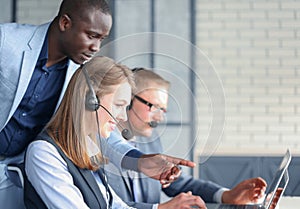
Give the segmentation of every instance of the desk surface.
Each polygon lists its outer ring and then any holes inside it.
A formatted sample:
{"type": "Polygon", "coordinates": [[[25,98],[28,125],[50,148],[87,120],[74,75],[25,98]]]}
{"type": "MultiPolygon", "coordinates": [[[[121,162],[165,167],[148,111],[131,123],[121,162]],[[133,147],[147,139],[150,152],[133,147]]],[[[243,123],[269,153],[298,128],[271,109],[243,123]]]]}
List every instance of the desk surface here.
{"type": "MultiPolygon", "coordinates": [[[[280,201],[279,203],[279,207],[275,209],[299,209],[300,207],[300,196],[296,196],[292,197],[288,196],[283,196],[280,201]]],[[[160,201],[164,202],[171,199],[168,197],[167,197],[163,192],[162,194],[162,198],[161,198],[162,200],[160,201]]],[[[207,208],[210,209],[210,207],[207,208]]]]}
{"type": "Polygon", "coordinates": [[[279,209],[299,209],[300,207],[300,196],[291,197],[286,196],[282,197],[282,198],[279,203],[279,209]]]}
{"type": "MultiPolygon", "coordinates": [[[[299,209],[300,207],[299,208],[300,202],[300,196],[294,197],[290,197],[284,196],[286,197],[282,197],[279,203],[279,207],[275,208],[278,209],[299,209]]],[[[214,208],[217,207],[212,204],[207,204],[208,209],[216,209],[214,208]]]]}

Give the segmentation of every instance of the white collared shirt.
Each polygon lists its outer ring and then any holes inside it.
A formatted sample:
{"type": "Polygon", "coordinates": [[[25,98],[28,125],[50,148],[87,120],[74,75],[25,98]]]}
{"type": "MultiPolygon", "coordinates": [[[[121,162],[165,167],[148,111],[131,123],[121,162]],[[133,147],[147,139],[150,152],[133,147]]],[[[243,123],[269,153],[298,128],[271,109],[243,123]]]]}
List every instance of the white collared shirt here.
{"type": "MultiPolygon", "coordinates": [[[[72,176],[68,170],[67,164],[54,146],[48,142],[42,140],[38,140],[31,143],[28,147],[26,155],[26,165],[25,169],[28,179],[31,183],[47,207],[53,209],[62,209],[60,208],[69,209],[87,209],[89,208],[84,201],[83,197],[79,189],[74,185],[72,176]]],[[[127,209],[131,208],[118,197],[112,189],[111,190],[113,197],[113,203],[112,208],[117,209],[125,208],[127,209]]],[[[106,191],[101,179],[94,175],[103,196],[106,200],[106,191]]]]}

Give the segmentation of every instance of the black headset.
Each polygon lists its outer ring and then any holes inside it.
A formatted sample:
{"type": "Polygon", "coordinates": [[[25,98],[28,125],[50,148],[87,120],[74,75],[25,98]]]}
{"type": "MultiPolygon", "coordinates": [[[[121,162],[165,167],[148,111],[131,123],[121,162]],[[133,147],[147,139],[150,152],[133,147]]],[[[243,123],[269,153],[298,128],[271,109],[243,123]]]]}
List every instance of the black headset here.
{"type": "MultiPolygon", "coordinates": [[[[110,111],[100,104],[100,101],[93,88],[90,81],[90,78],[87,71],[84,67],[84,65],[82,65],[82,70],[85,76],[87,84],[89,88],[89,90],[86,95],[85,105],[86,109],[92,111],[97,111],[101,106],[117,123],[118,121],[110,112],[110,111]]],[[[120,125],[122,124],[118,123],[122,130],[121,133],[122,137],[126,139],[127,140],[132,138],[133,136],[133,134],[127,129],[120,125]]]]}
{"type": "Polygon", "coordinates": [[[90,79],[90,78],[87,71],[84,66],[83,64],[82,66],[82,70],[86,79],[87,84],[89,88],[89,90],[86,95],[85,102],[86,109],[92,111],[96,111],[98,110],[100,106],[100,102],[98,97],[95,92],[91,84],[90,79]]]}
{"type": "MultiPolygon", "coordinates": [[[[93,88],[90,81],[90,78],[87,71],[84,66],[84,64],[82,64],[81,67],[83,72],[86,79],[87,84],[89,88],[89,90],[86,95],[85,106],[87,110],[93,111],[97,111],[101,105],[100,106],[100,101],[93,88]]],[[[112,202],[112,195],[110,190],[108,186],[106,174],[104,169],[101,169],[102,171],[103,172],[99,171],[99,175],[101,179],[106,190],[106,194],[107,198],[109,201],[109,208],[111,208],[112,202]]],[[[100,145],[101,153],[103,153],[101,143],[100,145]]],[[[98,121],[97,119],[97,123],[99,123],[98,121]]],[[[98,132],[99,136],[100,136],[100,132],[99,134],[98,132]]],[[[98,131],[99,132],[99,128],[98,131]]]]}
{"type": "MultiPolygon", "coordinates": [[[[131,110],[132,109],[133,111],[135,115],[136,115],[138,119],[147,124],[152,128],[156,128],[158,126],[158,122],[154,121],[146,122],[144,122],[136,112],[132,108],[133,102],[133,98],[132,98],[128,107],[127,106],[128,110],[131,110]]],[[[145,69],[141,67],[135,67],[137,68],[133,68],[132,71],[134,73],[138,73],[136,72],[141,71],[145,69]]]]}
{"type": "MultiPolygon", "coordinates": [[[[141,71],[145,69],[141,67],[137,67],[130,70],[134,73],[135,73],[139,71],[141,71]]],[[[132,107],[133,99],[131,99],[130,103],[127,108],[128,108],[129,111],[132,107]]]]}

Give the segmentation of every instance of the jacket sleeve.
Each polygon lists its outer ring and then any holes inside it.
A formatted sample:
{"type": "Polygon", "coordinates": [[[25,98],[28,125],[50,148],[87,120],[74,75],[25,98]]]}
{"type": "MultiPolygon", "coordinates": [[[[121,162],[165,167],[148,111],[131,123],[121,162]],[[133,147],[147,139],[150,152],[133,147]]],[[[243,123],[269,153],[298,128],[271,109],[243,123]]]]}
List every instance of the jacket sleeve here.
{"type": "Polygon", "coordinates": [[[197,195],[201,197],[206,203],[210,203],[215,202],[213,199],[214,194],[220,189],[222,188],[221,186],[217,184],[210,181],[200,180],[202,179],[196,179],[189,175],[182,174],[179,178],[168,187],[163,189],[164,193],[169,197],[173,197],[181,193],[182,192],[186,192],[190,191],[195,195],[197,195]]]}
{"type": "Polygon", "coordinates": [[[126,202],[126,204],[132,207],[139,209],[151,209],[153,208],[153,204],[148,203],[134,202],[126,202]]]}
{"type": "Polygon", "coordinates": [[[108,140],[103,140],[104,150],[104,154],[117,168],[121,168],[122,166],[122,161],[123,159],[130,151],[135,150],[137,149],[131,145],[126,141],[123,139],[119,132],[115,131],[113,132],[112,132],[108,140]]]}

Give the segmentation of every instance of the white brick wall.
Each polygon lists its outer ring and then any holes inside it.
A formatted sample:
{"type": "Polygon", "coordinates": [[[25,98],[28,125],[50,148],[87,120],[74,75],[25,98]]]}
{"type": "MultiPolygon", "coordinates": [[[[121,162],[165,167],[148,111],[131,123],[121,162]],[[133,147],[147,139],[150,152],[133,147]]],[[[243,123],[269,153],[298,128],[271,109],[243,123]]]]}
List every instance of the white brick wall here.
{"type": "Polygon", "coordinates": [[[0,0],[0,23],[10,22],[12,19],[11,9],[12,7],[12,1],[10,0],[0,0]]]}
{"type": "Polygon", "coordinates": [[[58,11],[61,0],[20,0],[18,1],[17,2],[17,19],[19,23],[40,24],[51,21],[56,15],[58,11]]]}
{"type": "MultiPolygon", "coordinates": [[[[218,141],[213,142],[217,148],[215,154],[242,154],[249,155],[253,153],[262,154],[282,154],[288,146],[294,154],[300,154],[300,66],[300,31],[300,1],[288,0],[272,0],[250,1],[231,0],[223,1],[197,0],[196,18],[197,46],[206,53],[211,60],[223,84],[226,102],[226,122],[223,137],[218,141]]],[[[203,91],[203,86],[198,80],[198,99],[199,109],[198,122],[199,128],[197,154],[203,152],[201,145],[206,140],[212,120],[211,108],[208,113],[207,108],[211,106],[207,93],[203,91]]],[[[199,73],[201,63],[199,63],[199,73]]]]}

